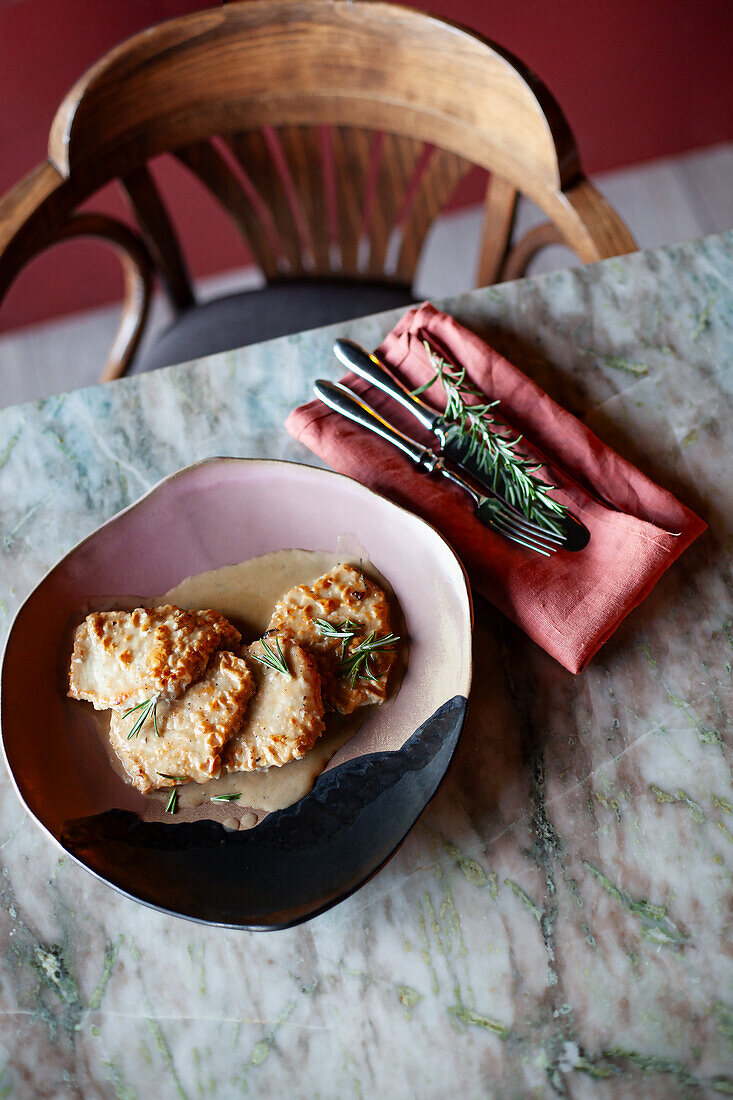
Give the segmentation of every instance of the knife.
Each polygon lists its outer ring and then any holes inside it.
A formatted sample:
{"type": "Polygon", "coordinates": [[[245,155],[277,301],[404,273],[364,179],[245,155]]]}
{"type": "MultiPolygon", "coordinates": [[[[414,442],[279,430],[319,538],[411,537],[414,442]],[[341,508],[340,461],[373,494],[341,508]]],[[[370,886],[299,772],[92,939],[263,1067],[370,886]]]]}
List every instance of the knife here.
{"type": "Polygon", "coordinates": [[[563,548],[561,536],[542,530],[506,503],[494,492],[484,494],[466,477],[456,470],[440,455],[414,440],[394,427],[354,392],[340,384],[320,379],[314,383],[314,390],[319,399],[339,413],[386,440],[406,454],[415,464],[428,473],[438,473],[467,492],[473,501],[477,516],[481,522],[495,530],[505,538],[547,557],[556,550],[563,548]]]}
{"type": "MultiPolygon", "coordinates": [[[[493,495],[503,498],[465,446],[452,439],[449,434],[450,422],[416,396],[402,383],[393,377],[384,367],[378,358],[354,342],[346,339],[336,339],[333,350],[336,356],[342,363],[360,377],[370,382],[398,402],[427,430],[436,436],[440,453],[446,456],[460,469],[465,471],[493,495]]],[[[571,513],[567,511],[563,517],[558,516],[556,521],[561,530],[564,550],[575,551],[583,549],[590,539],[590,531],[571,513]]]]}

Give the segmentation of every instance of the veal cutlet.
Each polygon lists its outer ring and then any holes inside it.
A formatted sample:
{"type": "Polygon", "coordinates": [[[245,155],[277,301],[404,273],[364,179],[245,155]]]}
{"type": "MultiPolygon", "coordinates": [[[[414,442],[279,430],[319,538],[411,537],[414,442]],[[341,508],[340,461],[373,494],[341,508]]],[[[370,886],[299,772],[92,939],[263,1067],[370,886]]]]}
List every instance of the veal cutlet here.
{"type": "Polygon", "coordinates": [[[389,643],[390,621],[389,606],[384,592],[352,565],[341,563],[312,583],[292,587],[276,604],[270,623],[270,628],[286,632],[313,655],[322,679],[324,703],[343,714],[351,714],[357,707],[381,703],[386,699],[389,673],[395,658],[394,646],[389,643]],[[365,655],[365,647],[376,643],[376,647],[354,668],[358,647],[365,655]],[[380,639],[388,643],[381,648],[380,639]]]}
{"type": "Polygon", "coordinates": [[[251,696],[255,689],[255,681],[247,661],[230,652],[217,652],[202,676],[176,699],[162,698],[145,712],[114,710],[110,725],[110,742],[134,786],[142,792],[189,781],[204,783],[220,774],[222,749],[241,725],[251,696]]]}
{"type": "Polygon", "coordinates": [[[131,612],[114,611],[89,614],[76,630],[71,660],[68,693],[70,697],[91,702],[96,709],[127,708],[156,695],[175,698],[202,675],[213,654],[219,649],[236,650],[242,640],[239,632],[220,614],[212,610],[186,611],[171,604],[156,608],[138,608],[131,612]]]}
{"type": "Polygon", "coordinates": [[[274,766],[278,767],[303,757],[313,746],[324,729],[321,679],[312,657],[289,636],[272,633],[243,650],[252,665],[257,684],[256,692],[239,729],[227,744],[222,755],[223,771],[247,771],[274,766]]]}

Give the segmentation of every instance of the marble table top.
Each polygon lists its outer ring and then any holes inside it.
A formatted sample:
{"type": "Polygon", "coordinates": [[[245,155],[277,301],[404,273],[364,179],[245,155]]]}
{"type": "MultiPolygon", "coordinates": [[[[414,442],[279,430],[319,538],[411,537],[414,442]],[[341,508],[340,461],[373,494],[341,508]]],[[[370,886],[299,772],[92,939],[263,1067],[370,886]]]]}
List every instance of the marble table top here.
{"type": "MultiPolygon", "coordinates": [[[[682,557],[579,677],[566,672],[486,603],[476,604],[475,677],[469,720],[445,783],[391,863],[353,897],[303,926],[277,933],[236,932],[201,926],[152,911],[113,892],[59,852],[23,810],[4,771],[0,776],[1,954],[0,963],[0,1095],[18,1097],[321,1097],[547,1096],[609,1098],[710,1096],[733,1093],[733,1000],[730,929],[733,810],[729,748],[733,622],[730,563],[733,432],[733,233],[469,293],[441,304],[483,335],[614,446],[704,516],[711,529],[682,557]]],[[[315,375],[339,376],[329,350],[336,332],[326,328],[0,412],[0,636],[4,639],[16,609],[47,569],[78,540],[169,472],[206,456],[235,455],[313,460],[281,427],[288,410],[307,398],[315,375]]],[[[339,326],[339,333],[375,346],[397,318],[393,312],[339,326]]]]}

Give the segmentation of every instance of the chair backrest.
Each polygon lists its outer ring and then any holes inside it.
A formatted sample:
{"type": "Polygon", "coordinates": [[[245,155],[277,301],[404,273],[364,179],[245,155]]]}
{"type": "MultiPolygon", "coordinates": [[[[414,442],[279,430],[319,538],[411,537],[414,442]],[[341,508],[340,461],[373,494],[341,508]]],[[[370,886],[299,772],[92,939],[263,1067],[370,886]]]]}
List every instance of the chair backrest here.
{"type": "Polygon", "coordinates": [[[541,82],[497,46],[467,30],[413,10],[375,0],[244,0],[166,22],[124,42],[88,71],[62,102],[51,127],[47,160],[0,202],[0,297],[20,269],[38,251],[72,235],[99,235],[127,254],[127,310],[105,378],[124,372],[139,339],[149,296],[151,270],[157,270],[176,309],[193,303],[191,283],[176,235],[147,163],[161,153],[171,153],[200,179],[232,216],[267,278],[330,275],[411,283],[425,233],[461,178],[475,165],[490,171],[478,280],[481,285],[519,272],[538,248],[555,240],[569,245],[585,263],[636,248],[621,220],[582,175],[572,135],[559,107],[541,82]],[[139,227],[139,236],[112,218],[75,213],[78,206],[112,178],[121,181],[139,227]],[[550,221],[509,252],[516,193],[526,193],[547,215],[550,221]]]}

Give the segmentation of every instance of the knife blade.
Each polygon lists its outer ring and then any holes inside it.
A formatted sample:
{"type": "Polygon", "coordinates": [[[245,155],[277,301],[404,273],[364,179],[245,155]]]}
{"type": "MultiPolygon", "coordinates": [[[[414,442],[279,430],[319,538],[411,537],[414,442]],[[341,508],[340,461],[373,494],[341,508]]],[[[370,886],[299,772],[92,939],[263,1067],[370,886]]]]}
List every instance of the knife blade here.
{"type": "MultiPolygon", "coordinates": [[[[405,385],[391,375],[376,356],[354,342],[346,339],[337,339],[334,344],[334,354],[347,367],[360,377],[370,382],[404,407],[423,427],[434,435],[438,441],[438,450],[472,478],[501,499],[505,500],[464,444],[460,443],[450,436],[451,423],[410,391],[405,385]]],[[[574,551],[583,550],[590,538],[590,532],[572,513],[568,512],[564,516],[556,518],[564,539],[563,549],[574,551]]],[[[512,505],[505,501],[517,514],[524,515],[512,505]]]]}

